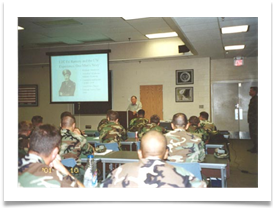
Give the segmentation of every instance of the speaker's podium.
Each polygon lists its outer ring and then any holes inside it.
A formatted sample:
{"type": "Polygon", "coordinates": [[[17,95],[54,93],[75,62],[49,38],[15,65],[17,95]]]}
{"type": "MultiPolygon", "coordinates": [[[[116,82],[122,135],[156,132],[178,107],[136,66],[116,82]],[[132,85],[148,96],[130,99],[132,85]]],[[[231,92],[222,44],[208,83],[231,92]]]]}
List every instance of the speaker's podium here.
{"type": "Polygon", "coordinates": [[[137,114],[134,115],[132,111],[117,111],[119,115],[119,123],[127,130],[130,123],[131,119],[136,118],[137,118],[137,114]]]}

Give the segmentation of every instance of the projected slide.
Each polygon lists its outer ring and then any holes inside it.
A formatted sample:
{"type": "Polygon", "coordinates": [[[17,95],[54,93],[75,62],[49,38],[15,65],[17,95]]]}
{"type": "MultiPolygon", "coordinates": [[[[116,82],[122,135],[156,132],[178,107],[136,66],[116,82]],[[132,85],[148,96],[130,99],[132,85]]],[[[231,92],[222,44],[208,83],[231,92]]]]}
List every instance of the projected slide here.
{"type": "Polygon", "coordinates": [[[51,102],[108,102],[108,54],[102,54],[91,54],[69,55],[65,55],[51,56],[51,102]]]}

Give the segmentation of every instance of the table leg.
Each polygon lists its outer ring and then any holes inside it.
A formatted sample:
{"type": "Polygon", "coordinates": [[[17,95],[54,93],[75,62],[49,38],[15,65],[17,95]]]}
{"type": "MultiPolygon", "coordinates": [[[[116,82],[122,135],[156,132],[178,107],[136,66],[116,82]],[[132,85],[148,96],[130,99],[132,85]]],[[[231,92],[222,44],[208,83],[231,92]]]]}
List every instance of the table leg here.
{"type": "Polygon", "coordinates": [[[221,178],[222,182],[221,180],[222,184],[222,188],[225,188],[226,186],[226,169],[221,169],[221,178]]]}
{"type": "Polygon", "coordinates": [[[103,181],[105,178],[106,170],[105,166],[105,162],[102,162],[103,168],[103,181]]]}

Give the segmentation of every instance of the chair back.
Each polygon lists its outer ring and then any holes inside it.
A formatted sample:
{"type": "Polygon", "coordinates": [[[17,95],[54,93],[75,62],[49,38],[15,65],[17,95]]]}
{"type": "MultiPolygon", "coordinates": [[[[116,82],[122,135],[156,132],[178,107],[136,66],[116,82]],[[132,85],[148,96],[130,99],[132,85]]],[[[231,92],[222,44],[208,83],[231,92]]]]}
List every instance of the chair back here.
{"type": "Polygon", "coordinates": [[[67,159],[62,159],[61,162],[64,166],[69,167],[73,167],[77,164],[75,159],[73,158],[65,158],[67,159]]]}
{"type": "Polygon", "coordinates": [[[135,132],[127,132],[128,139],[129,138],[135,138],[135,132]]]}
{"type": "Polygon", "coordinates": [[[141,149],[140,148],[140,141],[138,141],[136,142],[135,143],[137,147],[137,150],[141,149]]]}
{"type": "Polygon", "coordinates": [[[104,146],[108,149],[110,149],[114,151],[119,151],[118,143],[114,142],[110,143],[95,143],[95,147],[96,147],[102,144],[102,145],[106,145],[104,146]]]}
{"type": "Polygon", "coordinates": [[[200,180],[202,180],[201,169],[200,164],[198,163],[190,163],[174,162],[169,162],[168,160],[168,163],[174,166],[176,166],[181,167],[190,172],[197,178],[200,180]]]}

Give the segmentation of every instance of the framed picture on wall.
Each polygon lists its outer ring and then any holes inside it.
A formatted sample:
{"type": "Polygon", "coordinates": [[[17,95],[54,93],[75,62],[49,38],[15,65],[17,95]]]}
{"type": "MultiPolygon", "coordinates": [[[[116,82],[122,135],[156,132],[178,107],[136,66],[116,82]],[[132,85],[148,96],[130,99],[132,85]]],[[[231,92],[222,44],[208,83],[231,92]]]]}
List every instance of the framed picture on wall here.
{"type": "Polygon", "coordinates": [[[194,98],[193,100],[193,87],[176,87],[175,90],[175,96],[176,102],[193,102],[194,98]]]}
{"type": "Polygon", "coordinates": [[[38,106],[38,85],[33,84],[28,84],[26,85],[19,85],[18,92],[18,101],[19,107],[31,107],[38,106]]]}
{"type": "Polygon", "coordinates": [[[187,69],[185,70],[176,70],[176,84],[178,85],[182,85],[193,84],[194,82],[194,70],[192,69],[187,69]]]}

